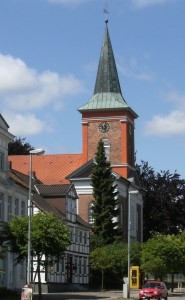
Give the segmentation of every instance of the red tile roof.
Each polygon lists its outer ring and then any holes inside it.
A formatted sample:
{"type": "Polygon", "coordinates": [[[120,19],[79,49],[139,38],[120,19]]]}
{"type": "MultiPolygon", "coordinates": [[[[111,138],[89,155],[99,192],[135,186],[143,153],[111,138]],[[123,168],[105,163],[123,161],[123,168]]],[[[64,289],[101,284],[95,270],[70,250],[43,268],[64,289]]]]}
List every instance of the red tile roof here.
{"type": "MultiPolygon", "coordinates": [[[[38,156],[36,155],[32,155],[32,169],[35,173],[35,177],[45,184],[59,184],[70,183],[65,177],[84,164],[84,159],[82,154],[56,154],[58,155],[52,154],[54,155],[42,155],[38,156]]],[[[8,157],[8,159],[11,163],[11,168],[20,172],[26,175],[29,175],[30,161],[29,155],[13,155],[8,157]]]]}
{"type": "Polygon", "coordinates": [[[28,189],[29,186],[27,185],[25,181],[21,180],[21,178],[19,178],[13,170],[9,170],[11,171],[8,173],[9,178],[13,179],[14,181],[15,182],[20,185],[23,186],[28,189]]]}

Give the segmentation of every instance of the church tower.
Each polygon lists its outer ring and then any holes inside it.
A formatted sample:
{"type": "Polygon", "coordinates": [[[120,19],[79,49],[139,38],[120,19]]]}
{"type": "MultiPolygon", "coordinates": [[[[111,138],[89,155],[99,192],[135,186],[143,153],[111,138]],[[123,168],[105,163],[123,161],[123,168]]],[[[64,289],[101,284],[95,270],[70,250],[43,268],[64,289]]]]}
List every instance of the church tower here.
{"type": "Polygon", "coordinates": [[[77,110],[82,114],[82,132],[83,154],[86,162],[95,157],[97,146],[100,139],[103,139],[107,159],[110,160],[112,169],[125,178],[129,178],[131,176],[131,172],[135,171],[135,161],[134,138],[134,121],[138,116],[128,105],[123,97],[120,84],[116,65],[108,29],[108,20],[105,21],[105,31],[99,60],[99,64],[97,74],[93,97],[84,105],[77,110]]]}

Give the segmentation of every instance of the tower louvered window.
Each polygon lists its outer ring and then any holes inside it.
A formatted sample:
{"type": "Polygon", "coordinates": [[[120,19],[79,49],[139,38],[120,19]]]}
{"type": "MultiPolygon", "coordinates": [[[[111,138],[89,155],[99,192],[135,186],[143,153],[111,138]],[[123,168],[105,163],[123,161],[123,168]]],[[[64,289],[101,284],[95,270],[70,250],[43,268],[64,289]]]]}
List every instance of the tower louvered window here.
{"type": "Polygon", "coordinates": [[[108,139],[104,139],[102,140],[104,145],[105,154],[107,161],[110,161],[110,143],[108,139]]]}

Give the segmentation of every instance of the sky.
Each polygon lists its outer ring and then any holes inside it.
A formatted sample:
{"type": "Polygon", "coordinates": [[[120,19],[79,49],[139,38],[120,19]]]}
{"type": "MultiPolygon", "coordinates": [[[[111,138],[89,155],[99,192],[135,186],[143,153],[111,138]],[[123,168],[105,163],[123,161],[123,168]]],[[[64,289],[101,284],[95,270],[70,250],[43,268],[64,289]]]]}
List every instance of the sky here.
{"type": "Polygon", "coordinates": [[[81,115],[78,111],[79,107],[83,105],[91,98],[93,94],[99,58],[105,27],[105,18],[104,9],[108,10],[108,26],[118,71],[123,96],[127,103],[139,116],[135,123],[135,145],[137,164],[144,160],[157,172],[169,170],[172,174],[176,172],[180,174],[181,178],[185,179],[185,166],[184,162],[185,148],[185,1],[183,0],[4,0],[0,0],[0,112],[10,127],[8,131],[17,137],[25,138],[34,148],[44,148],[46,154],[72,153],[82,153],[82,142],[81,115]]]}

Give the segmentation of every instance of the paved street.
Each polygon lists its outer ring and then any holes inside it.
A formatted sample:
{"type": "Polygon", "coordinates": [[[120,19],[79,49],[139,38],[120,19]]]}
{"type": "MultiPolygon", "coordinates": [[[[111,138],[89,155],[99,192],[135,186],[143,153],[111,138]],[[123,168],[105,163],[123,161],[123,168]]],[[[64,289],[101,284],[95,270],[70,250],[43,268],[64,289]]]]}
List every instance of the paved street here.
{"type": "MultiPolygon", "coordinates": [[[[118,299],[122,297],[122,292],[120,291],[118,292],[68,292],[53,294],[44,294],[43,296],[43,300],[65,300],[77,300],[75,299],[87,300],[112,299],[118,299]]],[[[37,300],[39,296],[35,295],[33,296],[33,300],[37,300]]]]}
{"type": "MultiPolygon", "coordinates": [[[[80,300],[78,299],[85,300],[101,300],[110,299],[108,300],[116,299],[118,300],[123,299],[122,296],[123,294],[121,290],[119,291],[115,291],[95,292],[67,292],[52,294],[43,294],[43,300],[80,300]]],[[[176,293],[172,295],[169,295],[169,300],[180,300],[180,299],[184,300],[185,298],[185,293],[176,293]]],[[[138,291],[131,291],[130,299],[138,299],[138,291]]],[[[38,299],[38,295],[33,295],[33,300],[37,300],[38,299]]]]}

